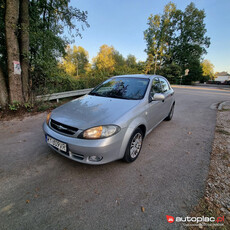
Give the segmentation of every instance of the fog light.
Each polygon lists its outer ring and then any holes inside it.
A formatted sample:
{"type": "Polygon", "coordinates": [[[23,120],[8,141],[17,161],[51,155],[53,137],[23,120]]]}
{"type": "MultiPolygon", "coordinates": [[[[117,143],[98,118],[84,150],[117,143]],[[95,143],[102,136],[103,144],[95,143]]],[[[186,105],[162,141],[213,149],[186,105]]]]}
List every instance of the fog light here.
{"type": "Polygon", "coordinates": [[[89,156],[89,161],[97,162],[102,160],[104,158],[101,156],[89,156]]]}

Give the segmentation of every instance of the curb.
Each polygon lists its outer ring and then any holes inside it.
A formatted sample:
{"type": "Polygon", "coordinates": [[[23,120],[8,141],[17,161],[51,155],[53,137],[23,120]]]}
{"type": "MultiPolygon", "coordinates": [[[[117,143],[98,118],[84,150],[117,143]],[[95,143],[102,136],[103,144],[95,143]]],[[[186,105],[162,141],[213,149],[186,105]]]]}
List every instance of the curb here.
{"type": "Polygon", "coordinates": [[[218,107],[218,109],[219,111],[223,109],[223,106],[227,104],[228,103],[230,103],[230,101],[225,101],[221,103],[220,103],[218,107]]]}

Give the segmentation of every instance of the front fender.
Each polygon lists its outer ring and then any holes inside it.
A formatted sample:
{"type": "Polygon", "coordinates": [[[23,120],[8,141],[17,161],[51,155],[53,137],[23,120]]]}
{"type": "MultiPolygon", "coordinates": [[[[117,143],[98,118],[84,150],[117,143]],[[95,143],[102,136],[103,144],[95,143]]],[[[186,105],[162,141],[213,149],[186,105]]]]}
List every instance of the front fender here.
{"type": "Polygon", "coordinates": [[[127,146],[131,136],[135,130],[138,126],[143,125],[147,128],[147,121],[142,117],[138,117],[134,119],[129,125],[124,136],[124,138],[120,149],[119,158],[123,158],[125,153],[126,149],[127,146]]]}

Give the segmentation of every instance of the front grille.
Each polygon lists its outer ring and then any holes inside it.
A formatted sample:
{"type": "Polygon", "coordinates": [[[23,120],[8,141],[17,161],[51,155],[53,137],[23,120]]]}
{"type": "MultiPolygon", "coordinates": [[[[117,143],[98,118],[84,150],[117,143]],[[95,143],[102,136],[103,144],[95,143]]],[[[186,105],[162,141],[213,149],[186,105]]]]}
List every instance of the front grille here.
{"type": "Polygon", "coordinates": [[[63,124],[52,119],[51,118],[50,125],[51,127],[56,130],[62,133],[69,135],[74,135],[78,130],[78,128],[73,127],[63,124]]]}

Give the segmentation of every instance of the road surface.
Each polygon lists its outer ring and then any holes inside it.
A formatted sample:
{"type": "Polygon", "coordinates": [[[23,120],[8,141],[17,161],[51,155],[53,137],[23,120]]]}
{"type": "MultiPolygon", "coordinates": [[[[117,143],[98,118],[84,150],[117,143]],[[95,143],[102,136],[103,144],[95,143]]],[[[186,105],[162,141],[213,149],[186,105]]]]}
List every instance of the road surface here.
{"type": "Polygon", "coordinates": [[[19,120],[5,121],[0,123],[0,229],[44,230],[102,229],[183,229],[182,225],[175,223],[167,223],[166,215],[186,217],[192,208],[202,196],[208,171],[209,161],[216,120],[216,111],[209,107],[214,103],[230,100],[230,91],[214,89],[186,88],[175,88],[176,102],[175,114],[172,121],[161,123],[145,140],[140,156],[134,163],[130,164],[118,161],[106,165],[96,166],[84,165],[65,158],[50,150],[45,143],[41,125],[46,117],[45,113],[19,120]]]}

